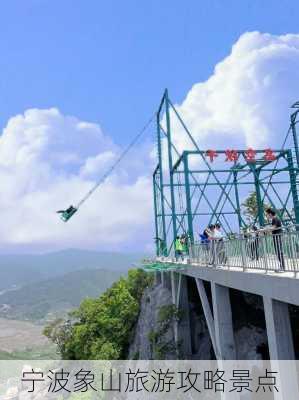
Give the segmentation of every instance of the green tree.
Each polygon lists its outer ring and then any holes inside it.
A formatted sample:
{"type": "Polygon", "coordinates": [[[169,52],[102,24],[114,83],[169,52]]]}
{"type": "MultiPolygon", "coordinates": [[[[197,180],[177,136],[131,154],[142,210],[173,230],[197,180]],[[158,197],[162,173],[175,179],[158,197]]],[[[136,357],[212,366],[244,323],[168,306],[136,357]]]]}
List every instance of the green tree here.
{"type": "MultiPolygon", "coordinates": [[[[243,212],[249,224],[253,224],[257,221],[258,213],[258,204],[257,199],[256,192],[251,192],[249,195],[242,204],[243,212]]],[[[269,208],[269,204],[263,203],[263,207],[264,213],[267,208],[269,208]]]]}
{"type": "Polygon", "coordinates": [[[143,270],[139,269],[131,269],[128,273],[127,284],[128,282],[128,288],[132,296],[139,301],[140,301],[145,287],[146,287],[153,284],[153,275],[149,275],[148,273],[143,270]]]}
{"type": "Polygon", "coordinates": [[[152,282],[152,277],[142,270],[130,270],[126,279],[122,278],[98,298],[94,299],[86,299],[80,304],[79,308],[73,311],[70,315],[70,320],[66,321],[61,320],[53,322],[45,328],[44,333],[57,345],[63,359],[121,359],[125,358],[135,325],[137,321],[140,309],[140,303],[143,292],[152,282]]]}
{"type": "Polygon", "coordinates": [[[70,321],[61,319],[56,319],[56,320],[52,322],[47,326],[45,328],[43,333],[46,336],[57,346],[57,349],[60,354],[64,354],[65,352],[65,346],[69,339],[71,334],[71,328],[70,321]]]}

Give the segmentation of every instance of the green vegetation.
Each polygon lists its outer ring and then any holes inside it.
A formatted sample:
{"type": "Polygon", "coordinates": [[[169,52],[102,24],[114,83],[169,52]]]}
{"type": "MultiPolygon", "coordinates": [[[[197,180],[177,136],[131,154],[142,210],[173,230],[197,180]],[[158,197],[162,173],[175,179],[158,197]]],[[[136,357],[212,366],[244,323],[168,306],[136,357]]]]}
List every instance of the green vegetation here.
{"type": "MultiPolygon", "coordinates": [[[[251,192],[242,204],[243,212],[249,224],[254,224],[257,220],[258,212],[258,208],[257,197],[256,192],[251,192]]],[[[264,212],[270,206],[264,202],[263,206],[264,212]]]]}
{"type": "Polygon", "coordinates": [[[156,330],[149,333],[149,340],[151,344],[152,348],[152,353],[155,359],[165,359],[168,354],[177,352],[178,350],[173,340],[167,340],[167,335],[170,329],[172,329],[174,322],[179,320],[181,316],[179,311],[176,306],[172,305],[166,305],[159,308],[158,319],[158,325],[156,330]]]}
{"type": "Polygon", "coordinates": [[[81,304],[79,308],[69,314],[70,319],[66,320],[61,319],[53,322],[45,328],[44,333],[51,341],[55,343],[63,359],[125,359],[138,317],[140,309],[141,298],[145,288],[152,284],[152,276],[139,269],[137,270],[129,270],[127,278],[121,278],[115,283],[99,297],[95,299],[85,299],[81,304]]]}

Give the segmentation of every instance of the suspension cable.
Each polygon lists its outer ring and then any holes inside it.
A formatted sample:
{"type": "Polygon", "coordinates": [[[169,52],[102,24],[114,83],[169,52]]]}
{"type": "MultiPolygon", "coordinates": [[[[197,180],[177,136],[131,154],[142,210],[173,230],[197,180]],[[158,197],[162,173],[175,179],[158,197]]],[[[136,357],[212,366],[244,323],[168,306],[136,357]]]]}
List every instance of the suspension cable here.
{"type": "Polygon", "coordinates": [[[97,189],[107,178],[114,170],[127,154],[135,145],[150,125],[153,121],[154,118],[156,114],[154,113],[149,120],[144,126],[141,130],[129,144],[125,149],[120,155],[111,167],[106,171],[95,185],[88,191],[84,197],[80,200],[75,208],[78,210],[83,204],[97,189]]]}

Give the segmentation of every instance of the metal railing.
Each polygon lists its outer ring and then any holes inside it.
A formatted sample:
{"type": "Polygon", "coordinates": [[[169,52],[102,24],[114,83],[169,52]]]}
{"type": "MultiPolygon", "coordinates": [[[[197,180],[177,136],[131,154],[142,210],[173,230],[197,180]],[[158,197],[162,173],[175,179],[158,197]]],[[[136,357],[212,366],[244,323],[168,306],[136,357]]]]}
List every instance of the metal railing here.
{"type": "Polygon", "coordinates": [[[242,236],[232,239],[218,239],[212,240],[208,243],[195,243],[189,247],[189,256],[191,264],[198,264],[204,266],[225,266],[229,268],[255,269],[267,271],[288,272],[299,273],[299,231],[293,230],[287,230],[280,234],[253,234],[247,237],[242,236]]]}

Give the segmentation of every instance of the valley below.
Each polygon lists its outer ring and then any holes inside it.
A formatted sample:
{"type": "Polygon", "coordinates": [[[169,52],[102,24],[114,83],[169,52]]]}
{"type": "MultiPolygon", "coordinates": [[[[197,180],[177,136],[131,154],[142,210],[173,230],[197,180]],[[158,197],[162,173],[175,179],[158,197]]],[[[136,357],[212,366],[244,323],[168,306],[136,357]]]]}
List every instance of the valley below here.
{"type": "Polygon", "coordinates": [[[4,351],[10,352],[15,351],[21,348],[35,346],[41,346],[47,344],[48,341],[42,333],[43,327],[31,323],[26,321],[8,320],[9,319],[0,318],[0,349],[4,351]]]}

